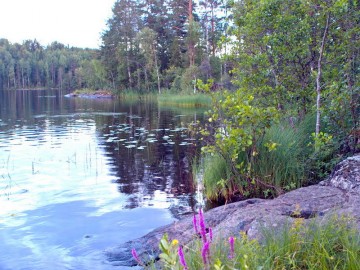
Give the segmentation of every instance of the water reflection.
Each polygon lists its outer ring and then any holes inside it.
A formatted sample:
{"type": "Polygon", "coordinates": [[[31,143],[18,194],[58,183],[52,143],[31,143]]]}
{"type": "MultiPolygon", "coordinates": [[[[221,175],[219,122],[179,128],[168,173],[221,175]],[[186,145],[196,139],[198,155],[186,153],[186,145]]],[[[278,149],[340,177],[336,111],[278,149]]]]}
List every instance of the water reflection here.
{"type": "MultiPolygon", "coordinates": [[[[188,123],[201,114],[185,113],[162,109],[154,102],[143,102],[125,103],[111,100],[75,99],[64,98],[62,93],[54,91],[16,91],[12,92],[0,92],[0,204],[1,250],[7,249],[12,254],[27,254],[36,258],[31,269],[45,269],[45,259],[35,254],[50,250],[57,251],[65,257],[56,261],[60,264],[68,260],[72,268],[76,263],[77,269],[88,269],[84,265],[88,264],[90,259],[88,255],[101,249],[139,236],[158,226],[166,224],[183,214],[191,212],[195,204],[192,174],[189,165],[198,149],[193,138],[189,138],[186,128],[188,123]],[[87,241],[86,254],[82,254],[81,247],[87,241]],[[56,238],[55,234],[72,236],[67,238],[62,237],[56,238]],[[90,240],[84,240],[84,235],[91,235],[90,240]],[[152,222],[141,222],[141,219],[150,220],[152,222]],[[80,250],[76,254],[70,250],[80,250]],[[51,229],[53,234],[46,234],[51,229]]],[[[26,256],[14,263],[10,256],[0,255],[0,268],[20,269],[27,264],[26,256]]]]}

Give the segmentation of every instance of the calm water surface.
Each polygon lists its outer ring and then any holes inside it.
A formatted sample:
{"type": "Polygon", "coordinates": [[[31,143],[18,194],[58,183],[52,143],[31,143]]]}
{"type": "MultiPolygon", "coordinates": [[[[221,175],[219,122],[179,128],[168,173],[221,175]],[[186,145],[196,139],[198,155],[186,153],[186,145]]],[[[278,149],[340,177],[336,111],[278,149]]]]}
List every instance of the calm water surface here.
{"type": "Polygon", "coordinates": [[[15,91],[0,93],[0,270],[33,269],[121,269],[108,263],[103,253],[104,249],[141,236],[155,228],[172,222],[183,215],[192,212],[200,198],[194,190],[189,163],[197,150],[196,141],[188,135],[185,127],[192,121],[202,119],[202,113],[194,111],[179,111],[161,108],[154,102],[137,101],[130,103],[108,100],[64,98],[62,93],[54,91],[15,91]]]}

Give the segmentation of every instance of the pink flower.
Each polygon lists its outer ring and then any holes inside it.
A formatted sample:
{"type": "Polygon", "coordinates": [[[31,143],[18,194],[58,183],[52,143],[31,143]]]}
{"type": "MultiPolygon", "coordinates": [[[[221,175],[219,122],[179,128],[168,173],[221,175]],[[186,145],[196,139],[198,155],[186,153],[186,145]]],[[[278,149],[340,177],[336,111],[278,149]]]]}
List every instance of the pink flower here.
{"type": "Polygon", "coordinates": [[[179,245],[178,252],[180,263],[184,268],[184,270],[187,270],[188,269],[187,266],[184,255],[181,245],[180,247],[179,245]]]}
{"type": "Polygon", "coordinates": [[[200,230],[201,236],[203,240],[204,243],[207,242],[206,235],[206,228],[203,215],[202,211],[200,208],[199,215],[199,220],[200,230]]]}
{"type": "Polygon", "coordinates": [[[234,246],[235,238],[233,237],[229,237],[230,253],[229,257],[230,259],[234,258],[234,246]]]}
{"type": "Polygon", "coordinates": [[[202,257],[204,265],[206,265],[207,264],[210,252],[210,244],[211,243],[207,242],[205,243],[204,243],[201,254],[202,254],[202,257]]]}
{"type": "Polygon", "coordinates": [[[142,263],[142,262],[138,256],[138,255],[135,249],[133,248],[131,251],[133,257],[136,261],[137,263],[141,265],[142,263]]]}

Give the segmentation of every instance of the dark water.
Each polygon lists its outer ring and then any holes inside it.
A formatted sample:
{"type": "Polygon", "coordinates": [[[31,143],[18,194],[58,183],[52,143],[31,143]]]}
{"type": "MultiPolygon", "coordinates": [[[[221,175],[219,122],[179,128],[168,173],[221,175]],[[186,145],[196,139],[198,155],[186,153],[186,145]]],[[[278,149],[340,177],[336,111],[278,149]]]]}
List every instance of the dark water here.
{"type": "Polygon", "coordinates": [[[172,222],[184,214],[192,212],[201,197],[194,188],[189,163],[197,150],[196,141],[190,137],[186,129],[187,124],[202,117],[201,112],[160,108],[156,102],[137,101],[130,103],[108,100],[64,98],[62,93],[51,91],[18,91],[0,93],[0,269],[121,269],[109,264],[103,254],[104,249],[141,236],[155,228],[172,222]]]}

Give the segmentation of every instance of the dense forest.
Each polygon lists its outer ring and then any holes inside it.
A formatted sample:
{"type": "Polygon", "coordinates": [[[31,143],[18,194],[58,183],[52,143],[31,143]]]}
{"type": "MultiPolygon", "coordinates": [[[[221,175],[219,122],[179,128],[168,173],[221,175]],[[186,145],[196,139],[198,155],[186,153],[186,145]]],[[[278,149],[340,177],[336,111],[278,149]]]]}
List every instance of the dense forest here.
{"type": "Polygon", "coordinates": [[[220,57],[226,53],[226,43],[219,42],[230,33],[231,5],[227,1],[211,0],[201,1],[196,6],[193,1],[185,0],[178,1],[170,0],[163,1],[151,0],[120,0],[115,3],[113,11],[113,16],[108,22],[108,29],[103,35],[103,46],[101,50],[103,62],[106,68],[108,80],[121,89],[135,89],[146,91],[157,89],[160,93],[162,88],[187,91],[192,89],[197,78],[205,80],[212,78],[218,81],[225,80],[229,69],[226,65],[226,61],[220,57]]]}
{"type": "Polygon", "coordinates": [[[23,89],[46,88],[54,88],[67,90],[86,87],[91,88],[98,88],[105,85],[104,79],[104,68],[100,61],[99,53],[97,50],[74,48],[70,48],[60,43],[56,42],[44,47],[35,40],[27,40],[20,44],[16,43],[12,45],[7,39],[0,39],[0,89],[23,89]]]}
{"type": "Polygon", "coordinates": [[[195,79],[200,78],[204,80],[211,78],[221,81],[230,69],[220,57],[225,51],[220,41],[229,31],[230,5],[224,1],[214,0],[201,2],[197,5],[191,1],[150,1],[120,0],[115,2],[113,9],[113,16],[108,20],[107,29],[102,35],[103,45],[99,50],[72,48],[56,42],[44,47],[35,40],[28,40],[20,44],[12,44],[5,39],[0,39],[0,89],[23,89],[45,87],[65,89],[88,88],[110,88],[117,91],[134,90],[141,92],[158,91],[162,89],[189,90],[193,88],[195,79]]]}

